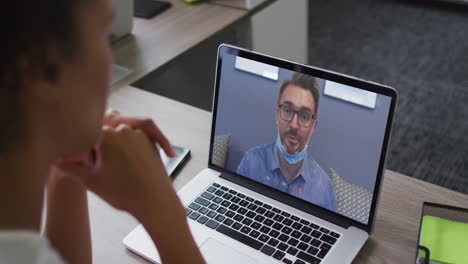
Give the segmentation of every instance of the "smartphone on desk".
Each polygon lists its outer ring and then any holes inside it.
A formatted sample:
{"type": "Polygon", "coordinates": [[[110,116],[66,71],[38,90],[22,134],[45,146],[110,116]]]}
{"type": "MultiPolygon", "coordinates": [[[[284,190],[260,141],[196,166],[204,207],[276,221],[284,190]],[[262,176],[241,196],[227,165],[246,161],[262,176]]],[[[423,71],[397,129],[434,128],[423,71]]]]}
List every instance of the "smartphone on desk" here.
{"type": "Polygon", "coordinates": [[[190,155],[190,151],[189,149],[177,146],[172,146],[176,154],[176,158],[171,158],[167,156],[162,148],[159,148],[160,155],[167,172],[169,176],[173,177],[176,171],[181,168],[184,163],[189,159],[190,155]]]}

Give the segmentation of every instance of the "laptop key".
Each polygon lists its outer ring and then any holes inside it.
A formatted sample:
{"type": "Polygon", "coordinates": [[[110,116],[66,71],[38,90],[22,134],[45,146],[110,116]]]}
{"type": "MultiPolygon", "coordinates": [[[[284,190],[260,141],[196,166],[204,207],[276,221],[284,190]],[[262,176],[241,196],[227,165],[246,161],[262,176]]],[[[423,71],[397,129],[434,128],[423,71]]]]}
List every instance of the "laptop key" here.
{"type": "Polygon", "coordinates": [[[212,186],[210,186],[207,190],[207,192],[212,193],[216,191],[216,188],[212,186]]]}
{"type": "Polygon", "coordinates": [[[226,193],[221,190],[217,190],[215,193],[215,195],[220,196],[220,197],[224,195],[226,193]]]}
{"type": "Polygon", "coordinates": [[[229,210],[225,213],[226,216],[231,218],[235,216],[236,215],[233,211],[229,210]]]}
{"type": "Polygon", "coordinates": [[[308,263],[314,264],[318,264],[322,261],[321,260],[309,254],[302,251],[300,252],[299,252],[297,256],[298,258],[303,260],[307,262],[308,263]]]}
{"type": "Polygon", "coordinates": [[[186,209],[186,216],[190,215],[192,212],[193,211],[187,208],[186,209]]]}
{"type": "Polygon", "coordinates": [[[260,234],[258,231],[254,230],[252,230],[249,235],[254,238],[257,238],[260,234]]]}
{"type": "Polygon", "coordinates": [[[254,218],[256,215],[257,214],[251,211],[250,211],[248,212],[247,212],[246,216],[250,218],[254,218]]]}
{"type": "Polygon", "coordinates": [[[284,233],[289,235],[292,231],[292,229],[286,226],[281,230],[283,233],[284,233]]]}
{"type": "Polygon", "coordinates": [[[321,229],[320,227],[320,231],[326,234],[328,234],[330,231],[327,229],[322,227],[321,229]]]}
{"type": "Polygon", "coordinates": [[[216,183],[213,183],[212,186],[216,187],[220,187],[220,185],[216,183]]]}
{"type": "Polygon", "coordinates": [[[314,230],[311,235],[316,238],[319,238],[320,237],[322,233],[318,232],[320,231],[314,230]]]}
{"type": "Polygon", "coordinates": [[[290,238],[288,242],[286,242],[290,245],[296,247],[299,242],[298,240],[294,238],[290,238]]]}
{"type": "Polygon", "coordinates": [[[253,202],[254,200],[254,199],[250,197],[246,197],[245,199],[250,202],[253,202]]]}
{"type": "Polygon", "coordinates": [[[301,232],[302,232],[306,234],[311,234],[309,233],[313,230],[309,227],[305,226],[303,228],[302,226],[301,232]]]}
{"type": "Polygon", "coordinates": [[[304,226],[298,222],[294,222],[291,227],[294,229],[299,231],[304,226]]]}
{"type": "Polygon", "coordinates": [[[266,211],[266,209],[262,207],[258,207],[256,210],[257,213],[263,215],[266,211]]]}
{"type": "Polygon", "coordinates": [[[233,219],[239,222],[241,222],[244,218],[242,215],[236,214],[233,219]]]}
{"type": "Polygon", "coordinates": [[[233,190],[229,190],[229,193],[235,195],[237,194],[237,192],[233,190]]]}
{"type": "Polygon", "coordinates": [[[217,210],[218,213],[221,214],[222,214],[226,213],[227,209],[223,207],[219,207],[217,210]]]}
{"type": "Polygon", "coordinates": [[[239,204],[240,206],[245,207],[249,205],[250,203],[248,201],[244,200],[240,201],[239,204]]]}
{"type": "Polygon", "coordinates": [[[319,250],[318,248],[311,246],[307,251],[308,253],[312,255],[316,255],[319,250]]]}
{"type": "Polygon", "coordinates": [[[320,239],[322,241],[327,242],[327,243],[332,245],[335,244],[336,240],[336,238],[334,238],[328,235],[324,234],[323,234],[320,239]]]}
{"type": "Polygon", "coordinates": [[[311,240],[313,238],[305,234],[304,233],[300,239],[302,241],[306,243],[309,243],[311,240]]]}
{"type": "Polygon", "coordinates": [[[285,258],[282,260],[283,263],[288,264],[293,264],[292,260],[285,258]]]}
{"type": "Polygon", "coordinates": [[[267,242],[269,239],[269,237],[267,235],[263,234],[262,233],[258,239],[263,242],[267,242]]]}
{"type": "Polygon", "coordinates": [[[233,229],[238,230],[242,227],[242,224],[238,223],[234,223],[232,226],[233,229]]]}
{"type": "Polygon", "coordinates": [[[245,198],[245,195],[240,193],[238,193],[237,196],[241,198],[245,198]]]}
{"type": "Polygon", "coordinates": [[[213,200],[214,203],[219,204],[223,201],[223,199],[219,197],[215,197],[213,200]]]}
{"type": "Polygon", "coordinates": [[[262,226],[260,229],[260,233],[261,232],[265,234],[268,234],[266,233],[270,232],[271,228],[270,228],[266,226],[262,226]]]}
{"type": "Polygon", "coordinates": [[[281,251],[277,250],[273,255],[273,258],[280,260],[285,256],[285,253],[281,251]]]}
{"type": "Polygon", "coordinates": [[[282,242],[277,246],[277,250],[278,249],[282,251],[286,251],[289,246],[286,244],[282,242]]]}
{"type": "Polygon", "coordinates": [[[296,264],[307,264],[305,262],[300,259],[295,259],[297,260],[293,263],[296,264]]]}
{"type": "Polygon", "coordinates": [[[301,218],[300,223],[304,225],[308,225],[311,223],[309,221],[302,219],[301,218]]]}
{"type": "Polygon", "coordinates": [[[286,217],[290,217],[291,215],[290,214],[286,212],[283,212],[280,214],[286,217]]]}
{"type": "Polygon", "coordinates": [[[293,222],[291,219],[285,219],[283,222],[283,224],[287,226],[291,226],[293,222]]]}
{"type": "Polygon", "coordinates": [[[315,229],[319,229],[320,227],[318,225],[311,223],[310,226],[311,227],[315,229]]]}
{"type": "Polygon", "coordinates": [[[294,230],[291,235],[293,237],[299,239],[301,236],[303,234],[298,231],[294,230]]]}
{"type": "Polygon", "coordinates": [[[254,203],[259,206],[262,206],[263,204],[263,202],[256,200],[255,199],[254,203]]]}
{"type": "Polygon", "coordinates": [[[230,201],[237,204],[238,203],[242,200],[238,197],[233,197],[230,201]]]}
{"type": "Polygon", "coordinates": [[[315,247],[319,247],[321,244],[321,242],[317,239],[313,239],[311,243],[311,245],[313,245],[315,247]]]}
{"type": "Polygon", "coordinates": [[[234,222],[234,221],[228,218],[224,220],[223,223],[224,224],[227,226],[231,226],[234,222]]]}
{"type": "Polygon", "coordinates": [[[340,236],[340,235],[334,232],[330,232],[330,236],[334,237],[335,238],[339,238],[340,236]]]}
{"type": "Polygon", "coordinates": [[[192,212],[194,213],[190,214],[189,218],[195,220],[199,219],[197,218],[200,217],[200,214],[196,212],[192,212]]]}
{"type": "Polygon", "coordinates": [[[210,210],[206,209],[208,208],[202,207],[198,210],[199,213],[204,215],[205,214],[210,210]]]}
{"type": "Polygon", "coordinates": [[[281,234],[278,238],[279,240],[284,242],[288,241],[289,238],[290,237],[284,234],[281,234]]]}
{"type": "Polygon", "coordinates": [[[269,234],[270,236],[275,238],[279,236],[280,233],[278,231],[272,230],[272,232],[271,230],[269,234]]]}
{"type": "Polygon", "coordinates": [[[232,198],[232,194],[226,193],[222,196],[222,197],[227,200],[231,199],[232,198]]]}
{"type": "Polygon", "coordinates": [[[281,230],[283,227],[283,225],[279,223],[276,223],[271,227],[276,230],[281,230]]]}
{"type": "Polygon", "coordinates": [[[260,251],[265,254],[269,256],[271,256],[275,251],[276,250],[272,247],[267,245],[264,245],[260,251]]]}
{"type": "Polygon", "coordinates": [[[267,244],[273,247],[276,247],[278,245],[279,241],[273,238],[271,238],[268,242],[267,244]]]}
{"type": "Polygon", "coordinates": [[[209,211],[207,214],[208,217],[213,218],[217,215],[214,211],[209,211]]]}
{"type": "Polygon", "coordinates": [[[284,219],[284,217],[280,215],[277,215],[272,219],[278,222],[282,222],[284,219]]]}
{"type": "Polygon", "coordinates": [[[239,209],[239,206],[235,204],[231,204],[229,207],[229,209],[235,211],[239,209]]]}
{"type": "Polygon", "coordinates": [[[275,213],[271,211],[268,211],[264,213],[264,216],[269,218],[273,218],[276,214],[275,213]]]}
{"type": "Polygon", "coordinates": [[[221,186],[221,189],[224,191],[228,191],[229,189],[227,187],[223,186],[221,186]]]}
{"type": "Polygon", "coordinates": [[[248,226],[252,224],[253,222],[251,219],[247,218],[245,218],[242,222],[243,224],[248,226]]]}
{"type": "Polygon", "coordinates": [[[297,247],[302,250],[305,251],[308,249],[309,245],[303,242],[300,242],[298,246],[297,247]]]}
{"type": "Polygon", "coordinates": [[[216,209],[220,206],[214,203],[212,203],[207,207],[212,210],[218,210],[216,209]]]}
{"type": "Polygon", "coordinates": [[[239,214],[244,215],[248,212],[245,208],[239,208],[237,211],[239,214]]]}
{"type": "Polygon", "coordinates": [[[200,205],[195,203],[191,203],[188,207],[191,209],[196,210],[198,210],[201,206],[200,205]]]}
{"type": "Polygon", "coordinates": [[[280,212],[282,211],[277,208],[272,208],[272,211],[276,213],[282,213],[280,212]]]}
{"type": "Polygon", "coordinates": [[[250,210],[255,211],[258,207],[258,206],[252,203],[250,204],[246,207],[250,210]]]}
{"type": "Polygon", "coordinates": [[[242,233],[247,234],[252,230],[252,229],[246,226],[243,226],[240,230],[242,233]]]}
{"type": "Polygon", "coordinates": [[[214,219],[219,222],[225,221],[223,220],[226,218],[222,215],[218,214],[214,219]]]}
{"type": "Polygon", "coordinates": [[[205,224],[207,220],[208,221],[210,219],[205,216],[202,216],[198,218],[197,222],[202,223],[200,224],[205,224]]]}
{"type": "Polygon", "coordinates": [[[263,204],[263,207],[269,210],[272,209],[272,206],[271,206],[267,204],[263,204]]]}
{"type": "Polygon", "coordinates": [[[270,219],[267,219],[262,223],[267,226],[272,226],[274,222],[274,221],[270,219]]]}
{"type": "Polygon", "coordinates": [[[231,204],[229,201],[225,200],[220,204],[225,207],[229,207],[231,204]]]}
{"type": "Polygon", "coordinates": [[[259,249],[262,248],[263,245],[264,244],[250,237],[239,232],[224,225],[220,225],[216,230],[221,233],[230,237],[233,239],[245,244],[257,250],[261,250],[259,249]]]}
{"type": "Polygon", "coordinates": [[[324,248],[321,248],[319,254],[318,252],[317,257],[321,258],[322,259],[324,258],[329,251],[329,247],[328,249],[324,248]]]}
{"type": "Polygon", "coordinates": [[[208,192],[205,192],[200,196],[208,200],[212,200],[214,197],[214,195],[208,192]]]}
{"type": "Polygon", "coordinates": [[[292,214],[291,219],[295,221],[299,221],[301,219],[298,217],[293,215],[292,214]]]}
{"type": "Polygon", "coordinates": [[[212,219],[210,219],[205,225],[213,229],[217,228],[219,224],[219,223],[212,219]]]}
{"type": "Polygon", "coordinates": [[[262,223],[264,221],[265,217],[261,215],[258,215],[253,219],[260,223],[262,223]]]}
{"type": "Polygon", "coordinates": [[[258,230],[261,226],[262,225],[256,222],[253,222],[251,226],[253,229],[258,230]]]}
{"type": "Polygon", "coordinates": [[[297,249],[293,247],[289,247],[289,250],[288,248],[287,253],[293,256],[294,256],[298,253],[298,249],[297,249]]]}

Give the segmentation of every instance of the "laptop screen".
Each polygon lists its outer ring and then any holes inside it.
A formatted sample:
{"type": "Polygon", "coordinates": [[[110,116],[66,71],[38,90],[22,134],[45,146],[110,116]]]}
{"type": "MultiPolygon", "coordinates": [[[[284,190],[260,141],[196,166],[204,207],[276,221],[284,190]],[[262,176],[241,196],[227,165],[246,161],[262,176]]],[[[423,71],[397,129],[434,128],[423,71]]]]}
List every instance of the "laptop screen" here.
{"type": "Polygon", "coordinates": [[[211,152],[211,163],[237,174],[365,224],[368,223],[384,141],[385,134],[392,101],[391,97],[366,90],[241,57],[234,54],[224,53],[222,57],[218,83],[214,136],[211,152]]]}

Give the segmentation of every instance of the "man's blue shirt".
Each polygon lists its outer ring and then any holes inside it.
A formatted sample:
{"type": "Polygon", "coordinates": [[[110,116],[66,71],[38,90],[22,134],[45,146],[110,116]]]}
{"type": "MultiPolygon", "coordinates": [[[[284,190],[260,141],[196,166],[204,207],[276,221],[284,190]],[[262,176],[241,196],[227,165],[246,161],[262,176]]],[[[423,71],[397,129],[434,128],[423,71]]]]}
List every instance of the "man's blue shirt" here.
{"type": "Polygon", "coordinates": [[[244,155],[237,170],[237,173],[274,188],[305,200],[333,211],[336,211],[336,201],[335,190],[330,178],[314,159],[308,155],[304,158],[303,163],[297,175],[288,183],[281,171],[278,155],[278,150],[275,144],[267,144],[254,147],[248,150],[244,155]]]}

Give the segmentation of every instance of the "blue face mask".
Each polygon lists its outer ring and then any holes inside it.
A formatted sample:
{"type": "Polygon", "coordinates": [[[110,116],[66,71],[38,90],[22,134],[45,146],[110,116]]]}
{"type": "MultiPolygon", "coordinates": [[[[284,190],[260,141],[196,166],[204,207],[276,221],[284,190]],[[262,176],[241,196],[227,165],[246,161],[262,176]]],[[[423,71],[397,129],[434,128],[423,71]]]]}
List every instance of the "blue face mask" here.
{"type": "Polygon", "coordinates": [[[292,154],[288,153],[281,142],[279,134],[278,134],[276,142],[276,144],[282,155],[287,162],[287,163],[291,164],[295,164],[303,160],[307,152],[307,149],[308,145],[305,146],[303,150],[295,154],[292,154]]]}

